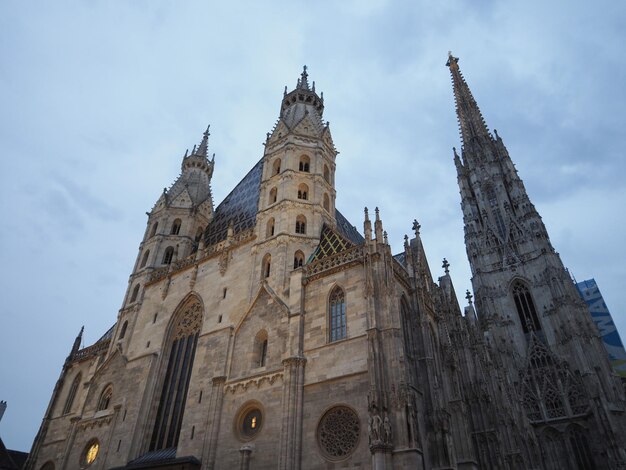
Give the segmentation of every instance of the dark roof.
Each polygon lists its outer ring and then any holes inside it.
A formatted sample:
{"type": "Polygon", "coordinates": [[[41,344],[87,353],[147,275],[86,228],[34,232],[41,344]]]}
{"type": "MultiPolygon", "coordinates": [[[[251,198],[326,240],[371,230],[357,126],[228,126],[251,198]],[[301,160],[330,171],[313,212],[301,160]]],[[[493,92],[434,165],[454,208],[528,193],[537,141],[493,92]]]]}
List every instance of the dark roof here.
{"type": "Polygon", "coordinates": [[[111,470],[122,470],[139,469],[174,468],[178,469],[183,468],[200,468],[200,462],[197,458],[192,456],[180,457],[176,457],[177,447],[170,448],[151,451],[129,462],[124,467],[117,467],[111,470]],[[185,466],[182,464],[190,464],[185,466]]]}
{"type": "Polygon", "coordinates": [[[116,324],[113,324],[107,332],[100,338],[98,340],[96,343],[110,339],[111,339],[113,334],[114,328],[116,324]]]}
{"type": "Polygon", "coordinates": [[[207,246],[212,245],[226,239],[227,235],[228,225],[232,220],[234,233],[236,233],[255,226],[260,191],[260,187],[263,165],[263,159],[261,159],[226,197],[216,209],[214,213],[214,218],[208,226],[205,233],[205,242],[207,246]]]}
{"type": "Polygon", "coordinates": [[[0,469],[5,470],[18,470],[22,468],[27,459],[29,454],[25,452],[10,450],[6,448],[1,438],[0,439],[0,469]]]}
{"type": "Polygon", "coordinates": [[[352,242],[356,245],[362,244],[365,241],[363,237],[353,225],[342,215],[338,209],[335,209],[335,214],[337,225],[337,229],[340,234],[352,242]]]}
{"type": "Polygon", "coordinates": [[[394,260],[395,259],[401,264],[406,267],[406,255],[404,251],[393,256],[394,260]]]}

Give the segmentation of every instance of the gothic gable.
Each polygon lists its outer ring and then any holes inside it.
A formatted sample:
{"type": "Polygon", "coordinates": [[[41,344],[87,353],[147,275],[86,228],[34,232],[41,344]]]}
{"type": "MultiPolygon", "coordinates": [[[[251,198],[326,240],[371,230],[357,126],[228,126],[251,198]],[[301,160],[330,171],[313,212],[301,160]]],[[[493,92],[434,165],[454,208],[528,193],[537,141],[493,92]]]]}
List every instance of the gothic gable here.
{"type": "Polygon", "coordinates": [[[567,362],[559,360],[552,352],[536,335],[532,334],[529,342],[526,366],[522,373],[522,400],[527,416],[531,422],[542,422],[569,417],[582,416],[588,411],[588,401],[585,395],[581,378],[572,373],[567,362]]]}
{"type": "Polygon", "coordinates": [[[275,369],[280,368],[282,358],[287,348],[288,330],[288,315],[289,309],[267,285],[262,284],[250,307],[236,327],[234,345],[231,356],[238,359],[231,362],[230,378],[238,378],[275,369]],[[263,344],[266,340],[265,351],[263,344]]]}

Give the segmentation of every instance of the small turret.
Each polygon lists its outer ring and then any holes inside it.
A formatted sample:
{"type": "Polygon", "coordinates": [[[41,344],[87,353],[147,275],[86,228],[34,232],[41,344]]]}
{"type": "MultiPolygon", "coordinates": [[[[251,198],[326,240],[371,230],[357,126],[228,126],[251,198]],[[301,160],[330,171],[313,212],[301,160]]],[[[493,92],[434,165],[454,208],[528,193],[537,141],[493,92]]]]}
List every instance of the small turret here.
{"type": "Polygon", "coordinates": [[[366,206],[364,209],[364,230],[365,240],[368,242],[372,240],[372,227],[371,222],[369,218],[368,209],[366,206]]]}
{"type": "Polygon", "coordinates": [[[379,243],[383,242],[383,228],[382,221],[380,218],[379,209],[377,206],[375,209],[375,221],[374,225],[376,241],[379,243]]]}

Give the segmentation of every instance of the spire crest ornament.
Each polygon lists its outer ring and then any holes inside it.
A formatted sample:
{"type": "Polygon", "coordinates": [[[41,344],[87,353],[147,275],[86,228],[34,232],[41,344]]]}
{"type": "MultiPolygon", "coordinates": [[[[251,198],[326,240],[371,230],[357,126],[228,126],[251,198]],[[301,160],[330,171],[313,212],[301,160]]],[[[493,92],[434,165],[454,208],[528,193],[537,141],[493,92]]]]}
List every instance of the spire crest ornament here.
{"type": "Polygon", "coordinates": [[[458,63],[459,59],[449,51],[446,66],[448,66],[451,74],[457,114],[463,146],[473,143],[476,139],[483,138],[491,139],[489,132],[479,108],[459,68],[458,63]]]}
{"type": "Polygon", "coordinates": [[[442,266],[446,275],[449,274],[449,269],[450,265],[446,258],[443,258],[442,266]]]}
{"type": "Polygon", "coordinates": [[[421,226],[417,220],[418,219],[414,219],[412,227],[412,228],[414,231],[417,238],[420,234],[420,230],[421,226]]]}
{"type": "Polygon", "coordinates": [[[308,78],[307,67],[305,64],[303,67],[303,71],[300,78],[297,83],[297,88],[305,90],[310,91],[310,87],[308,82],[308,78]]]}

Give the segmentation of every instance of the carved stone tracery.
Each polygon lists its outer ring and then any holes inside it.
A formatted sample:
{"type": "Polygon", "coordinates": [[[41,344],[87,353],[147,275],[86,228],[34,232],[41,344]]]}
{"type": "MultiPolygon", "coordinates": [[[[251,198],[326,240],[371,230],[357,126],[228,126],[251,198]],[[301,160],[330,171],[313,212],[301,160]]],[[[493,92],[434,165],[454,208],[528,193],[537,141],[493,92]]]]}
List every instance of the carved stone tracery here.
{"type": "Polygon", "coordinates": [[[337,406],[332,408],[324,414],[318,425],[317,434],[318,442],[326,458],[333,460],[339,460],[348,457],[356,448],[359,440],[360,432],[360,424],[358,416],[352,409],[345,406],[337,406]]]}

